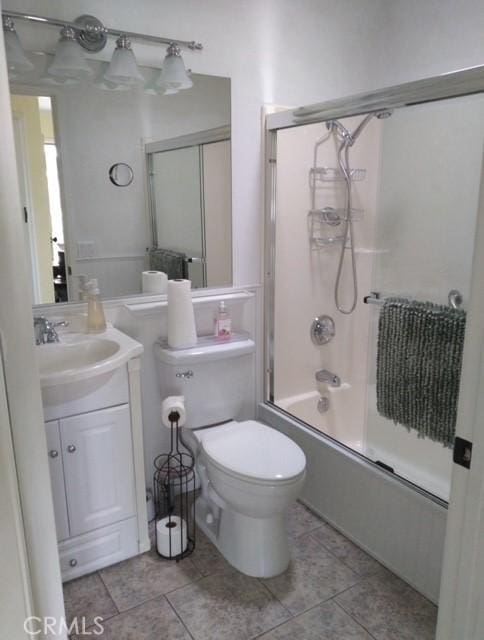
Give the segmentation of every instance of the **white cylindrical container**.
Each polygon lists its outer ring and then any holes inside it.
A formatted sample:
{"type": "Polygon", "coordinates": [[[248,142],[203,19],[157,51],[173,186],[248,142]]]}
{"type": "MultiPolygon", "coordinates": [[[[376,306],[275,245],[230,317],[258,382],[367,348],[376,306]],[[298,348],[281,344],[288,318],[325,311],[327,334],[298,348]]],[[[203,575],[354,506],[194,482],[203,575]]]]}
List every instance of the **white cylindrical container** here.
{"type": "Polygon", "coordinates": [[[168,281],[168,343],[171,348],[187,348],[197,345],[197,337],[194,312],[191,294],[191,284],[190,280],[178,279],[168,281]]]}
{"type": "Polygon", "coordinates": [[[178,426],[181,427],[185,425],[186,419],[186,413],[184,400],[184,396],[169,396],[162,401],[162,422],[165,427],[171,428],[171,424],[169,417],[172,412],[178,412],[179,416],[178,422],[178,426]]]}
{"type": "Polygon", "coordinates": [[[187,529],[185,521],[181,518],[177,516],[171,516],[159,520],[156,525],[157,532],[156,536],[158,553],[167,558],[172,558],[178,556],[186,550],[187,546],[187,529]]]}
{"type": "Polygon", "coordinates": [[[168,280],[167,274],[161,271],[142,271],[142,292],[145,293],[162,294],[166,294],[167,290],[167,286],[168,280]]]}

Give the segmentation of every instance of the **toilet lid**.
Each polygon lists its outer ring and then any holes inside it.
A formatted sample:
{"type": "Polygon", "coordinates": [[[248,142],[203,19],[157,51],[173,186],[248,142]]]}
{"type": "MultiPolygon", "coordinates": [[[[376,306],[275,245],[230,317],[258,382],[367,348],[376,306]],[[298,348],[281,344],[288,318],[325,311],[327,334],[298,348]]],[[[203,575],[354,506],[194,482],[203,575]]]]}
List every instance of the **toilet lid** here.
{"type": "Polygon", "coordinates": [[[305,455],[299,446],[286,436],[274,429],[252,420],[241,422],[235,422],[219,427],[208,429],[201,436],[201,441],[204,452],[217,464],[232,472],[245,476],[262,480],[285,480],[295,477],[304,471],[306,464],[305,455]]]}

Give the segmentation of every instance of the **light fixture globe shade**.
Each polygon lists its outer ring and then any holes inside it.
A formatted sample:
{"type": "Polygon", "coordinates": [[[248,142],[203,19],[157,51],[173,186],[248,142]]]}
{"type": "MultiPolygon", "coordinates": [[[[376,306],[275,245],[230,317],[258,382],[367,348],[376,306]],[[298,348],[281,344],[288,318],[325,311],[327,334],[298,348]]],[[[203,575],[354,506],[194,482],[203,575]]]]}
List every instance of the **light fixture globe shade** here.
{"type": "Polygon", "coordinates": [[[165,89],[174,89],[178,90],[188,88],[194,85],[187,73],[183,59],[180,55],[176,55],[168,53],[165,58],[162,67],[162,71],[156,83],[159,86],[165,89]]]}
{"type": "Polygon", "coordinates": [[[6,55],[8,71],[13,74],[28,72],[34,70],[34,65],[27,57],[22,47],[17,33],[13,30],[4,30],[4,35],[6,55]]]}
{"type": "Polygon", "coordinates": [[[128,48],[117,48],[114,51],[113,56],[104,77],[107,81],[116,85],[135,86],[143,84],[145,80],[138,68],[134,54],[132,50],[128,48]]]}
{"type": "Polygon", "coordinates": [[[58,78],[69,78],[78,80],[89,77],[93,75],[93,71],[84,58],[81,48],[75,40],[65,40],[61,39],[57,44],[53,61],[48,70],[49,74],[58,78]]]}

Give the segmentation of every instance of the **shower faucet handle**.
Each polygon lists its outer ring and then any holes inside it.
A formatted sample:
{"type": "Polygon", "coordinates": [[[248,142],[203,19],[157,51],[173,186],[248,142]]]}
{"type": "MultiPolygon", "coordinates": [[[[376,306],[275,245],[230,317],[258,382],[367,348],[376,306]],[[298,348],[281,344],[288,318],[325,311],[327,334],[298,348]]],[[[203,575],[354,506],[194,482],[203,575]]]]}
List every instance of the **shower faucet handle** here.
{"type": "Polygon", "coordinates": [[[341,378],[337,375],[325,369],[322,369],[316,372],[315,377],[316,381],[320,383],[325,383],[333,387],[341,387],[341,378]]]}

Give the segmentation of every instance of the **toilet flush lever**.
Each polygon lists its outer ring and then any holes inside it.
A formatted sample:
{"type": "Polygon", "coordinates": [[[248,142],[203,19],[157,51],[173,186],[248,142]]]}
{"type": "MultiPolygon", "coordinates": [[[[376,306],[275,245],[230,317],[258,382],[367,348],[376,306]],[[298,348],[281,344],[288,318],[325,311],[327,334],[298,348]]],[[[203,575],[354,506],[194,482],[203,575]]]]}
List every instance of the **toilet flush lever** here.
{"type": "Polygon", "coordinates": [[[194,377],[194,373],[192,370],[188,370],[184,372],[178,372],[174,375],[176,375],[176,378],[185,379],[185,380],[194,377]]]}

